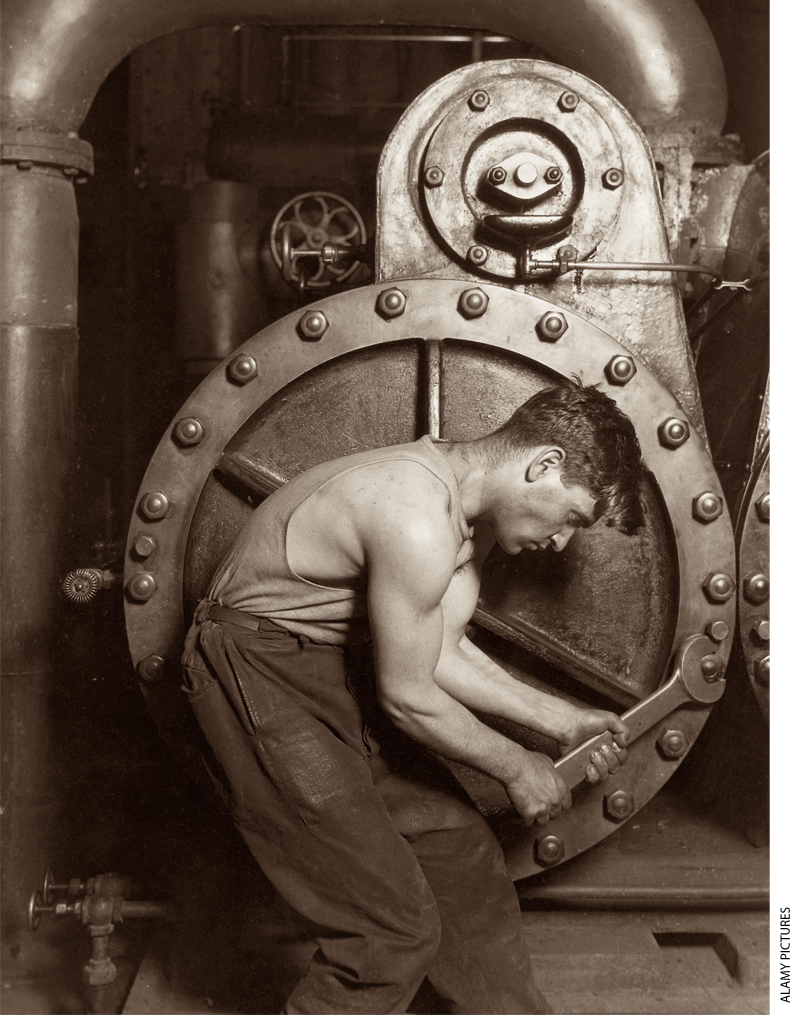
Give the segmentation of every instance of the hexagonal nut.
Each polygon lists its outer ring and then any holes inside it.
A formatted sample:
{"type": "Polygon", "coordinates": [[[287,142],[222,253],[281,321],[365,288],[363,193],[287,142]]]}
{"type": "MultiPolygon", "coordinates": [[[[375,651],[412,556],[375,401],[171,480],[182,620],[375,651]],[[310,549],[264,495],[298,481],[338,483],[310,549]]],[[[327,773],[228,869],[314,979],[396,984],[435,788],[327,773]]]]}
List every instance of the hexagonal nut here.
{"type": "Polygon", "coordinates": [[[161,655],[155,654],[151,654],[141,659],[137,665],[137,671],[140,679],[148,683],[156,683],[164,679],[165,675],[165,660],[161,655]]]}
{"type": "Polygon", "coordinates": [[[126,585],[126,589],[130,597],[137,602],[145,602],[149,600],[155,592],[157,588],[156,580],[153,574],[143,571],[137,571],[131,577],[126,585]]]}
{"type": "Polygon", "coordinates": [[[750,602],[756,605],[760,605],[768,600],[770,592],[770,584],[768,576],[762,573],[756,573],[745,578],[743,586],[744,597],[750,602]]]}
{"type": "Polygon", "coordinates": [[[563,313],[550,311],[541,317],[536,325],[536,331],[541,341],[554,342],[560,339],[566,333],[569,325],[563,313]]]}
{"type": "Polygon", "coordinates": [[[227,376],[231,382],[243,385],[248,383],[257,377],[258,373],[258,366],[255,358],[242,352],[232,359],[227,366],[227,376]]]}
{"type": "Polygon", "coordinates": [[[604,795],[604,812],[609,819],[617,822],[625,820],[634,813],[634,799],[631,793],[624,790],[617,790],[604,795]]]}
{"type": "Polygon", "coordinates": [[[705,524],[712,522],[721,516],[723,511],[722,499],[716,494],[710,491],[706,491],[694,497],[692,504],[692,513],[695,518],[705,524]]]}
{"type": "Polygon", "coordinates": [[[471,263],[479,266],[484,264],[488,258],[488,251],[486,247],[479,245],[472,245],[467,252],[467,258],[471,263]]]}
{"type": "Polygon", "coordinates": [[[707,623],[705,630],[706,635],[718,643],[725,641],[729,637],[730,631],[729,625],[724,620],[714,620],[707,623]]]}
{"type": "Polygon", "coordinates": [[[725,602],[731,598],[735,591],[735,584],[733,579],[729,574],[719,572],[708,574],[702,586],[707,597],[711,602],[720,603],[725,602]]]}
{"type": "Polygon", "coordinates": [[[131,549],[133,555],[140,558],[147,558],[155,551],[157,544],[153,536],[142,533],[138,533],[134,540],[131,549]]]}
{"type": "Polygon", "coordinates": [[[665,758],[672,759],[678,758],[684,755],[688,749],[688,741],[684,731],[676,729],[665,728],[660,735],[657,741],[658,747],[665,758]]]}
{"type": "Polygon", "coordinates": [[[770,621],[766,618],[761,618],[754,623],[751,629],[752,636],[760,642],[768,642],[770,639],[770,621]]]}
{"type": "Polygon", "coordinates": [[[621,169],[614,167],[604,171],[602,178],[602,183],[605,188],[610,190],[614,190],[620,187],[624,181],[624,174],[621,169]]]}
{"type": "Polygon", "coordinates": [[[757,658],[754,663],[754,674],[759,683],[765,685],[769,685],[770,675],[770,657],[768,653],[757,658]]]}
{"type": "Polygon", "coordinates": [[[424,173],[424,183],[429,188],[437,188],[441,186],[444,180],[444,172],[439,166],[431,166],[426,169],[424,173]]]}
{"type": "Polygon", "coordinates": [[[770,519],[770,493],[766,492],[756,503],[756,509],[758,516],[762,522],[769,523],[770,519]]]}
{"type": "Polygon", "coordinates": [[[317,341],[321,339],[328,327],[328,322],[326,316],[320,310],[309,310],[303,315],[298,323],[298,330],[301,337],[306,340],[311,341],[317,341]]]}
{"type": "Polygon", "coordinates": [[[564,112],[573,112],[579,103],[579,98],[574,92],[568,91],[564,91],[560,96],[557,103],[559,108],[564,112]]]}
{"type": "Polygon", "coordinates": [[[466,319],[473,319],[482,316],[488,308],[489,300],[489,296],[481,289],[477,287],[462,291],[459,297],[458,304],[458,310],[466,319]]]}
{"type": "Polygon", "coordinates": [[[714,683],[723,678],[724,672],[724,662],[722,658],[715,653],[710,653],[702,657],[700,665],[701,674],[704,680],[708,683],[714,683]]]}
{"type": "Polygon", "coordinates": [[[399,316],[403,314],[406,308],[407,300],[406,295],[399,289],[394,287],[383,291],[378,296],[375,306],[375,311],[388,320],[399,316]]]}
{"type": "Polygon", "coordinates": [[[186,417],[178,420],[173,429],[173,438],[177,444],[185,447],[198,445],[202,441],[205,434],[204,428],[200,421],[192,417],[186,417]]]}
{"type": "Polygon", "coordinates": [[[160,520],[167,516],[170,506],[170,502],[167,496],[161,492],[157,491],[152,491],[144,494],[139,501],[139,509],[142,515],[149,520],[160,520]]]}
{"type": "Polygon", "coordinates": [[[604,369],[605,374],[609,383],[619,386],[625,385],[634,377],[637,372],[637,368],[635,363],[631,357],[621,355],[613,356],[606,365],[604,369]]]}
{"type": "Polygon", "coordinates": [[[661,423],[658,429],[658,435],[660,443],[665,447],[671,449],[676,449],[683,445],[689,438],[690,434],[690,429],[688,423],[684,420],[674,417],[669,417],[661,423]]]}
{"type": "Polygon", "coordinates": [[[544,181],[548,184],[556,184],[562,180],[563,172],[560,167],[554,165],[548,167],[544,174],[544,181]]]}
{"type": "Polygon", "coordinates": [[[565,848],[563,840],[555,835],[551,834],[546,836],[538,837],[534,843],[534,857],[536,861],[540,866],[547,867],[553,866],[563,860],[565,853],[565,848]]]}
{"type": "Polygon", "coordinates": [[[468,101],[469,107],[474,111],[483,111],[490,105],[490,97],[487,91],[480,89],[472,93],[468,101]]]}

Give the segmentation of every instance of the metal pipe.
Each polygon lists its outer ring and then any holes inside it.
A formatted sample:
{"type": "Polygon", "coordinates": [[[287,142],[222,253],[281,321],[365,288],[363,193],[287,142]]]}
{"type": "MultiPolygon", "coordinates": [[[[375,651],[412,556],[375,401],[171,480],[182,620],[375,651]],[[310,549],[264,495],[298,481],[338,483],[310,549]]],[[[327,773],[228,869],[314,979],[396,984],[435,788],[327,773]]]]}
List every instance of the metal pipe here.
{"type": "Polygon", "coordinates": [[[555,908],[617,910],[681,910],[694,909],[736,911],[769,909],[769,890],[765,887],[705,887],[691,886],[687,887],[633,886],[585,886],[565,885],[551,885],[519,886],[522,905],[529,902],[539,906],[546,904],[555,908]]]}
{"type": "Polygon", "coordinates": [[[610,91],[645,129],[678,130],[698,127],[719,134],[726,116],[727,92],[721,59],[708,25],[693,0],[528,0],[498,6],[493,0],[442,0],[434,5],[425,0],[351,0],[345,7],[337,0],[316,0],[299,8],[295,0],[141,0],[135,4],[120,0],[7,0],[4,13],[1,122],[10,126],[63,132],[78,131],[96,92],[110,71],[131,51],[151,39],[173,31],[208,24],[252,21],[268,24],[315,24],[445,26],[494,31],[536,46],[554,60],[584,74],[610,91]]]}

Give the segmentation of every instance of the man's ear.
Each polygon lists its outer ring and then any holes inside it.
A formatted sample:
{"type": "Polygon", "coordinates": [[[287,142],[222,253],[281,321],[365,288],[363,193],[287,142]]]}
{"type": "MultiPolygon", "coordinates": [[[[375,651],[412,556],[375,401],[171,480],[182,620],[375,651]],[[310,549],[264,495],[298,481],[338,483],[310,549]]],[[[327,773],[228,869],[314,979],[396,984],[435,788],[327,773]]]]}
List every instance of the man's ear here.
{"type": "Polygon", "coordinates": [[[539,449],[534,457],[530,461],[526,470],[526,481],[533,482],[551,470],[560,470],[563,465],[566,455],[563,449],[557,446],[547,446],[539,449]]]}

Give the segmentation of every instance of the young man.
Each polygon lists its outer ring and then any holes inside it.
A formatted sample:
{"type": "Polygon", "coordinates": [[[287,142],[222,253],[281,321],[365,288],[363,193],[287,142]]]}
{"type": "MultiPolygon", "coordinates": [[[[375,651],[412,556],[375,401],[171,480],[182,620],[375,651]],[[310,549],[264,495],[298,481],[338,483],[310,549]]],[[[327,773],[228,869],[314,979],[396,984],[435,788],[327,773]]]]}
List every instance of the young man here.
{"type": "Polygon", "coordinates": [[[575,531],[601,518],[630,534],[642,523],[640,449],[631,423],[606,394],[566,382],[533,395],[496,433],[454,444],[430,439],[363,453],[313,467],[273,494],[252,515],[219,568],[187,638],[184,665],[186,691],[212,752],[208,765],[253,856],[284,898],[316,927],[317,953],[287,1003],[286,1012],[403,1013],[426,975],[453,1012],[528,1013],[551,1011],[533,983],[515,890],[505,870],[499,845],[476,809],[436,755],[470,766],[499,780],[523,821],[542,825],[571,805],[570,794],[548,757],[525,749],[478,721],[472,710],[513,720],[556,739],[562,753],[605,729],[614,733],[614,748],[593,753],[586,777],[592,783],[620,770],[629,731],[614,713],[574,706],[514,679],[472,644],[464,632],[477,603],[482,562],[496,541],[506,553],[562,551],[575,531]]]}

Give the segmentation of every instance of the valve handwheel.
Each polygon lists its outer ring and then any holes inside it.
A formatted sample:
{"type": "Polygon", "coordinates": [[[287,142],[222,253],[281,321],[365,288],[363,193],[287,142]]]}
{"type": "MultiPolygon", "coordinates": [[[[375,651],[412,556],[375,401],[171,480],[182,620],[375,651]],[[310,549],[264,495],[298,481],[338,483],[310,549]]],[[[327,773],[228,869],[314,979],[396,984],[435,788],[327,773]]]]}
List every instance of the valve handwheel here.
{"type": "Polygon", "coordinates": [[[324,263],[321,256],[323,245],[332,244],[338,248],[362,246],[368,238],[363,219],[354,205],[346,199],[334,193],[325,191],[313,191],[297,195],[283,205],[276,215],[270,231],[270,249],[275,263],[288,283],[302,285],[310,289],[327,289],[334,283],[341,283],[354,274],[361,262],[355,261],[339,265],[324,263]],[[291,256],[307,250],[310,256],[291,256]]]}

